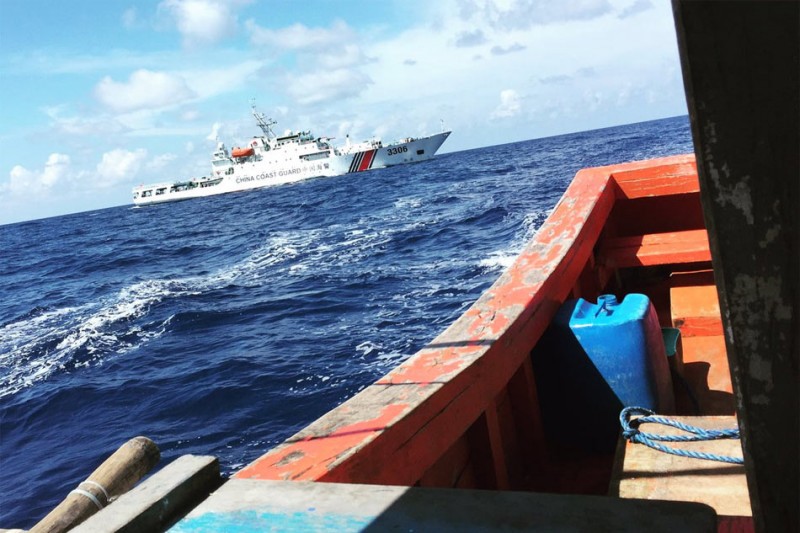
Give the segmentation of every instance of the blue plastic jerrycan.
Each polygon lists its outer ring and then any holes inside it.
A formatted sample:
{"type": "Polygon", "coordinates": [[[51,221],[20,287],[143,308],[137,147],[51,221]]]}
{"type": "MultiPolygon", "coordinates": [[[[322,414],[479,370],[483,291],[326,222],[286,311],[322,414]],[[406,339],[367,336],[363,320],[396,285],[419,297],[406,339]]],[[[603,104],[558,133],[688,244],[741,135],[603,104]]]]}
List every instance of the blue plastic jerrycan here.
{"type": "Polygon", "coordinates": [[[614,452],[619,431],[619,411],[626,406],[646,407],[659,413],[669,414],[674,411],[672,382],[660,327],[655,310],[647,296],[640,294],[628,294],[620,303],[614,295],[602,295],[595,304],[579,298],[564,303],[532,353],[532,360],[544,427],[549,441],[562,446],[600,452],[614,452]]]}

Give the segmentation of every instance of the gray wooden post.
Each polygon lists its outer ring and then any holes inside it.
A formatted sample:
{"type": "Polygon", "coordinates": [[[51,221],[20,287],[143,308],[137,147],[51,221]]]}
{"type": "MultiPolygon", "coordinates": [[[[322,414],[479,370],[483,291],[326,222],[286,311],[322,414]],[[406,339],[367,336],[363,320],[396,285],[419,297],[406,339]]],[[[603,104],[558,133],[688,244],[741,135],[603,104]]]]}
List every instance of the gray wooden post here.
{"type": "Polygon", "coordinates": [[[798,214],[800,210],[800,105],[800,35],[800,4],[796,1],[708,1],[672,0],[699,175],[702,201],[708,230],[743,443],[749,491],[757,531],[798,531],[800,499],[798,426],[800,422],[799,367],[800,333],[800,275],[798,214]]]}

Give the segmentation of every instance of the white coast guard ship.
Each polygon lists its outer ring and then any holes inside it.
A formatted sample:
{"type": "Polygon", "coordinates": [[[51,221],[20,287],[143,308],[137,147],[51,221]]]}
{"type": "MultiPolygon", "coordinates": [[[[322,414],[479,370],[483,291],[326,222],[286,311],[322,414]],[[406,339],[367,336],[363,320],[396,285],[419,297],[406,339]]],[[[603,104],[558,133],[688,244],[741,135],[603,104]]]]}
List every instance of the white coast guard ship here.
{"type": "Polygon", "coordinates": [[[394,143],[384,145],[380,140],[371,140],[359,143],[350,143],[349,139],[344,147],[334,147],[329,137],[315,137],[308,131],[288,134],[278,137],[272,131],[275,121],[258,112],[253,103],[252,113],[264,135],[253,137],[245,147],[234,147],[229,151],[221,141],[212,156],[210,176],[178,181],[136,186],[133,190],[133,201],[136,206],[219,194],[288,183],[316,177],[334,176],[426,160],[432,158],[451,132],[447,131],[421,138],[406,138],[394,143]]]}

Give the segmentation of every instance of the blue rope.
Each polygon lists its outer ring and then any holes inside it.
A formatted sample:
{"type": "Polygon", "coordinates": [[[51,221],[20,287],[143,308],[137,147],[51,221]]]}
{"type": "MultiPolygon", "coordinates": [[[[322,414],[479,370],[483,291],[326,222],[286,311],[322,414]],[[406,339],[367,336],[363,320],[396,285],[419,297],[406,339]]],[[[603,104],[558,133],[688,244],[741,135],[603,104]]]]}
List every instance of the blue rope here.
{"type": "Polygon", "coordinates": [[[739,429],[708,430],[685,424],[657,415],[645,407],[625,407],[620,414],[620,421],[622,428],[622,434],[625,439],[633,443],[640,443],[657,450],[679,456],[717,461],[735,464],[744,464],[743,458],[739,458],[673,448],[656,442],[688,442],[723,439],[740,439],[739,429]],[[641,432],[638,427],[644,423],[658,423],[676,428],[690,434],[688,435],[663,435],[641,432]],[[635,415],[640,415],[635,419],[631,419],[635,415]]]}

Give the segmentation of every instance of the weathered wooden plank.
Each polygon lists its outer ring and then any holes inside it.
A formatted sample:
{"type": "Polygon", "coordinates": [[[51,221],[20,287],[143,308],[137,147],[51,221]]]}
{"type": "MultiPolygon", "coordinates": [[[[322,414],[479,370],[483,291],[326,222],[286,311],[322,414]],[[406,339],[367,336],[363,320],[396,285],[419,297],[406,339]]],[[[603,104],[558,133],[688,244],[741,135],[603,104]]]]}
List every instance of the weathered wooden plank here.
{"type": "Polygon", "coordinates": [[[621,198],[630,199],[643,198],[673,194],[685,194],[699,191],[696,163],[693,157],[683,155],[684,159],[663,172],[655,174],[647,169],[637,169],[614,172],[612,176],[618,187],[618,194],[621,198]]]}
{"type": "Polygon", "coordinates": [[[492,460],[497,490],[509,490],[509,479],[505,452],[505,448],[497,410],[497,402],[495,399],[488,407],[485,411],[486,422],[487,426],[492,460]]]}
{"type": "Polygon", "coordinates": [[[800,264],[798,210],[800,179],[800,5],[797,1],[723,2],[673,0],[682,68],[698,164],[702,200],[708,228],[733,379],[756,525],[759,531],[797,531],[800,526],[800,405],[798,387],[800,380],[800,264]]]}
{"type": "Polygon", "coordinates": [[[542,426],[541,415],[538,406],[538,398],[535,379],[530,358],[526,358],[521,367],[509,383],[508,390],[515,425],[517,446],[521,457],[519,459],[523,465],[522,471],[516,473],[522,475],[543,471],[542,470],[547,458],[547,447],[542,426]]]}
{"type": "Polygon", "coordinates": [[[437,463],[422,476],[419,481],[419,486],[424,487],[456,487],[461,479],[465,470],[469,467],[469,462],[471,458],[471,452],[467,438],[463,437],[455,442],[451,447],[437,462],[437,463]]]}
{"type": "Polygon", "coordinates": [[[115,533],[149,531],[163,531],[195,505],[204,499],[221,484],[219,464],[215,457],[186,455],[180,457],[127,493],[71,531],[75,533],[92,533],[101,531],[105,533],[115,533]]]}
{"type": "Polygon", "coordinates": [[[711,255],[708,242],[707,231],[703,230],[692,230],[611,238],[604,241],[598,253],[598,261],[610,267],[623,268],[664,264],[678,264],[711,261],[711,255]]]}
{"type": "Polygon", "coordinates": [[[449,532],[476,531],[546,531],[579,532],[587,531],[640,532],[645,524],[648,533],[716,532],[716,516],[710,507],[696,503],[618,499],[596,496],[583,496],[455,489],[433,489],[375,485],[266,481],[234,479],[223,486],[170,530],[174,533],[190,533],[210,531],[337,531],[343,533],[357,531],[426,531],[449,532]]]}
{"type": "MultiPolygon", "coordinates": [[[[626,442],[620,450],[623,454],[621,471],[616,473],[611,485],[611,495],[623,498],[633,498],[697,502],[712,506],[719,516],[738,517],[748,517],[752,515],[744,467],[725,463],[678,456],[651,449],[645,445],[626,442]]],[[[742,457],[740,440],[725,439],[695,442],[664,443],[673,448],[705,453],[737,457],[742,457]]],[[[706,429],[728,429],[738,427],[734,416],[717,417],[669,417],[674,420],[706,429]]],[[[666,435],[685,435],[686,433],[672,427],[645,423],[640,429],[644,432],[666,435]]]]}
{"type": "Polygon", "coordinates": [[[716,336],[699,336],[682,338],[684,377],[696,398],[700,409],[700,413],[708,415],[731,415],[735,413],[735,406],[732,383],[724,337],[719,335],[716,336]]]}
{"type": "Polygon", "coordinates": [[[702,285],[698,286],[682,286],[670,288],[671,316],[673,326],[680,329],[682,337],[701,336],[717,336],[722,335],[722,325],[716,287],[715,285],[702,285]]]}

